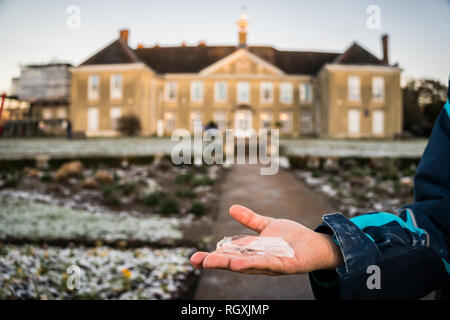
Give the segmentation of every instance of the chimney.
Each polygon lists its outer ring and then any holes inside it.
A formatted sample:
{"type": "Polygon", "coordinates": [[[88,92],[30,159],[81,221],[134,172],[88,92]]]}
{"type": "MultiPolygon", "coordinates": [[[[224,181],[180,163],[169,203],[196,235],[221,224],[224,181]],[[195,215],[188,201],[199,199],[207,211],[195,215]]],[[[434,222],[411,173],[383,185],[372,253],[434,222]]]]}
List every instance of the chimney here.
{"type": "Polygon", "coordinates": [[[128,43],[129,30],[127,29],[121,29],[120,32],[120,39],[124,41],[127,45],[128,43]]]}
{"type": "Polygon", "coordinates": [[[382,41],[383,57],[382,61],[387,65],[389,65],[389,56],[388,39],[388,34],[383,34],[382,37],[382,41]]]}
{"type": "Polygon", "coordinates": [[[200,40],[198,45],[199,47],[203,47],[206,46],[206,42],[204,40],[200,40]]]}

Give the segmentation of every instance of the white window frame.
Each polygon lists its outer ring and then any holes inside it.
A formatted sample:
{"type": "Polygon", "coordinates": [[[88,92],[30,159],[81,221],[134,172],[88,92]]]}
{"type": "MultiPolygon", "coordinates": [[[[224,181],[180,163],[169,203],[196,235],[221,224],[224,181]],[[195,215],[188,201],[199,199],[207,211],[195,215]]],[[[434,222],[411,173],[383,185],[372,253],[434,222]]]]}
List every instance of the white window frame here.
{"type": "Polygon", "coordinates": [[[52,108],[43,108],[42,111],[42,119],[47,120],[49,120],[53,118],[53,113],[52,108]]]}
{"type": "Polygon", "coordinates": [[[382,110],[374,110],[372,113],[372,133],[375,135],[379,136],[383,136],[385,133],[385,112],[382,110]],[[382,121],[378,121],[376,120],[381,120],[382,121]]]}
{"type": "Polygon", "coordinates": [[[165,111],[164,114],[164,131],[170,133],[176,129],[176,112],[174,111],[165,111]],[[172,123],[172,125],[168,125],[168,123],[172,123]]]}
{"type": "Polygon", "coordinates": [[[175,81],[167,81],[165,84],[164,95],[165,101],[168,102],[174,102],[177,100],[178,94],[178,83],[175,81]],[[174,97],[170,97],[170,92],[172,88],[174,91],[174,97]]]}
{"type": "Polygon", "coordinates": [[[312,110],[306,109],[300,111],[300,130],[302,134],[309,134],[313,133],[314,129],[313,120],[313,114],[312,110]]]}
{"type": "Polygon", "coordinates": [[[372,99],[375,101],[379,102],[383,102],[385,98],[385,85],[384,78],[380,76],[378,76],[372,78],[372,99]]]}
{"type": "Polygon", "coordinates": [[[227,101],[228,93],[228,85],[226,81],[216,81],[214,84],[214,96],[215,102],[222,102],[222,103],[227,101]],[[221,88],[224,90],[222,99],[221,97],[221,88]]]}
{"type": "Polygon", "coordinates": [[[250,83],[247,81],[238,81],[236,85],[236,98],[238,103],[250,103],[251,97],[250,87],[250,83]],[[246,91],[246,97],[242,97],[242,94],[245,93],[246,91]]]}
{"type": "Polygon", "coordinates": [[[99,119],[100,121],[99,112],[99,108],[95,107],[89,107],[87,110],[87,129],[91,131],[95,131],[99,130],[99,119]],[[92,121],[94,120],[92,116],[94,115],[95,113],[95,123],[92,121]]]}
{"type": "Polygon", "coordinates": [[[110,77],[110,99],[115,100],[117,100],[122,99],[123,95],[123,76],[120,74],[112,74],[110,77]]]}
{"type": "Polygon", "coordinates": [[[57,110],[56,115],[57,119],[66,119],[67,117],[67,112],[66,108],[62,107],[59,107],[57,110]]]}
{"type": "Polygon", "coordinates": [[[273,119],[273,113],[269,111],[262,111],[260,114],[260,129],[270,129],[272,125],[273,119]],[[268,126],[265,125],[268,124],[268,126]]]}
{"type": "Polygon", "coordinates": [[[99,100],[100,96],[100,79],[99,75],[95,74],[93,74],[88,76],[88,86],[87,90],[88,100],[92,101],[97,100],[99,100]],[[94,85],[96,81],[97,82],[97,86],[95,89],[94,85]]]}
{"type": "Polygon", "coordinates": [[[273,84],[272,82],[264,81],[260,83],[260,100],[262,104],[269,104],[273,103],[273,84]],[[269,96],[266,100],[265,93],[265,92],[267,89],[269,93],[269,96]]]}
{"type": "Polygon", "coordinates": [[[122,111],[121,107],[111,107],[110,112],[110,121],[111,129],[113,130],[117,130],[118,128],[118,120],[122,115],[122,111]]]}
{"type": "Polygon", "coordinates": [[[293,112],[291,111],[282,111],[279,116],[279,120],[282,125],[281,126],[281,133],[287,134],[293,132],[293,112]],[[285,115],[286,117],[287,115],[287,119],[283,119],[285,115]],[[286,123],[287,125],[287,126],[285,125],[286,123]]]}
{"type": "Polygon", "coordinates": [[[203,81],[191,81],[190,88],[190,94],[191,102],[202,102],[204,98],[204,85],[203,81]],[[198,88],[199,92],[199,96],[196,95],[197,91],[198,88]]]}
{"type": "Polygon", "coordinates": [[[218,129],[223,131],[227,129],[228,125],[227,112],[225,111],[214,111],[213,116],[213,120],[217,125],[218,129]]]}
{"type": "Polygon", "coordinates": [[[347,119],[348,123],[347,125],[348,133],[351,135],[358,135],[360,134],[361,126],[361,111],[357,109],[349,109],[347,113],[347,119]],[[352,118],[351,114],[355,115],[358,120],[358,122],[351,122],[352,118]]]}
{"type": "Polygon", "coordinates": [[[293,100],[293,84],[290,82],[281,82],[280,85],[280,103],[285,104],[292,104],[293,100]]]}
{"type": "Polygon", "coordinates": [[[359,76],[351,75],[348,78],[347,82],[348,86],[348,100],[350,101],[359,102],[361,98],[361,81],[359,76]]]}
{"type": "Polygon", "coordinates": [[[299,100],[301,103],[305,103],[308,104],[313,102],[313,95],[312,84],[308,82],[304,82],[299,84],[299,100]]]}
{"type": "Polygon", "coordinates": [[[191,111],[190,112],[190,130],[193,131],[194,129],[194,121],[199,120],[202,122],[202,128],[203,126],[203,114],[201,111],[197,110],[193,110],[191,111]]]}

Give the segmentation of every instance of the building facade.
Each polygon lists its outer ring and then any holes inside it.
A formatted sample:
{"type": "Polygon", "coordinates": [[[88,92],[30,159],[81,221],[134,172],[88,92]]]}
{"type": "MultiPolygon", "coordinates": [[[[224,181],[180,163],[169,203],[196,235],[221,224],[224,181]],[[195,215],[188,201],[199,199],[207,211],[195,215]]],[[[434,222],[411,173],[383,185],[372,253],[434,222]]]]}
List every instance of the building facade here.
{"type": "Polygon", "coordinates": [[[41,129],[44,134],[61,134],[65,133],[65,128],[69,115],[71,78],[70,69],[72,65],[64,63],[49,63],[51,64],[32,65],[28,65],[21,68],[21,73],[19,79],[13,79],[14,92],[20,100],[26,101],[30,103],[30,111],[27,119],[34,121],[39,121],[41,129]]]}
{"type": "Polygon", "coordinates": [[[117,135],[117,120],[124,114],[134,114],[140,119],[143,135],[169,135],[176,127],[192,130],[194,120],[201,120],[204,125],[212,121],[221,129],[231,128],[244,135],[248,134],[250,129],[279,128],[281,136],[315,136],[335,138],[390,138],[402,130],[402,107],[400,81],[400,68],[389,64],[387,35],[383,37],[383,58],[379,59],[356,43],[342,53],[334,53],[295,51],[281,51],[271,47],[247,45],[247,19],[243,15],[239,23],[239,40],[237,46],[209,46],[202,42],[197,46],[162,47],[158,46],[148,47],[140,45],[135,49],[128,47],[128,30],[121,30],[119,38],[72,70],[72,82],[70,115],[74,130],[83,131],[89,136],[117,135]]]}

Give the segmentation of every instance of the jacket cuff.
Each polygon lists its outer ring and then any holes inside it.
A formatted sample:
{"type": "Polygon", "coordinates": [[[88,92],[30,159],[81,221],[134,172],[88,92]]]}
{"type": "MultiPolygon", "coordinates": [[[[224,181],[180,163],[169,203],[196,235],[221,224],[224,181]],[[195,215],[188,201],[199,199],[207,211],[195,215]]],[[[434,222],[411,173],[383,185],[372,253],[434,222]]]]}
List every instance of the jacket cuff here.
{"type": "Polygon", "coordinates": [[[349,219],[345,217],[340,213],[326,214],[322,217],[323,223],[317,227],[315,231],[332,235],[334,241],[336,242],[340,249],[343,257],[344,264],[338,267],[336,271],[341,278],[345,278],[366,271],[367,266],[378,263],[382,258],[381,254],[373,241],[349,219]]]}

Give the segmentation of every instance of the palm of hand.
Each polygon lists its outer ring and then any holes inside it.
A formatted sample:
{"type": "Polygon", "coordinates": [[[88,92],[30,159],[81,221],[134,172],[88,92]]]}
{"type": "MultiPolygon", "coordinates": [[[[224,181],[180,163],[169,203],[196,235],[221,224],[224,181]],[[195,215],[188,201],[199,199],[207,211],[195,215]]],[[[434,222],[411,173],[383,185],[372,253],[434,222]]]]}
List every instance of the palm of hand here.
{"type": "Polygon", "coordinates": [[[317,233],[306,227],[293,221],[282,219],[275,219],[261,216],[244,207],[238,206],[234,206],[229,210],[232,217],[242,224],[259,233],[260,236],[273,237],[281,237],[289,244],[294,251],[295,257],[281,257],[267,254],[259,256],[251,256],[239,255],[237,256],[227,255],[216,252],[209,253],[205,252],[197,252],[191,258],[192,265],[197,268],[211,268],[226,269],[237,272],[253,274],[261,274],[278,275],[285,274],[304,273],[323,268],[329,267],[329,263],[330,245],[327,236],[317,233]]]}

